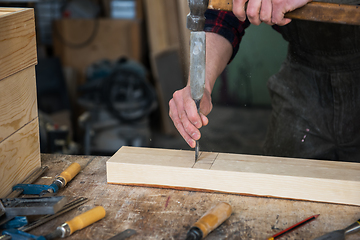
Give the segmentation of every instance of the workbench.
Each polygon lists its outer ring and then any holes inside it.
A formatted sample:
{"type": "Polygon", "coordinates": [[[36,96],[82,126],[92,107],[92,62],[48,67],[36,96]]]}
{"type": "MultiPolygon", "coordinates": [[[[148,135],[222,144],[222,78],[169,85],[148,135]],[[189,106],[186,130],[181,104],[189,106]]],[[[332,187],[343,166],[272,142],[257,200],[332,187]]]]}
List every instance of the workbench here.
{"type": "MultiPolygon", "coordinates": [[[[229,194],[212,193],[153,188],[127,186],[107,184],[106,177],[106,162],[110,157],[94,156],[42,155],[42,166],[47,165],[50,169],[35,183],[40,184],[50,184],[55,176],[61,172],[73,162],[79,163],[82,167],[81,172],[58,194],[68,196],[70,201],[73,197],[86,197],[90,199],[87,203],[29,232],[36,235],[46,235],[64,222],[96,206],[102,205],[107,211],[106,217],[90,226],[73,234],[67,239],[107,239],[129,228],[136,230],[138,233],[128,239],[185,239],[186,234],[192,224],[198,220],[207,210],[220,201],[229,202],[233,208],[233,215],[218,228],[211,233],[206,239],[210,240],[221,239],[264,239],[312,215],[321,214],[318,218],[310,223],[286,235],[281,239],[312,239],[325,233],[346,227],[360,218],[360,207],[334,204],[316,203],[314,202],[244,196],[229,194]]],[[[360,239],[360,233],[347,237],[347,240],[360,239]]]]}

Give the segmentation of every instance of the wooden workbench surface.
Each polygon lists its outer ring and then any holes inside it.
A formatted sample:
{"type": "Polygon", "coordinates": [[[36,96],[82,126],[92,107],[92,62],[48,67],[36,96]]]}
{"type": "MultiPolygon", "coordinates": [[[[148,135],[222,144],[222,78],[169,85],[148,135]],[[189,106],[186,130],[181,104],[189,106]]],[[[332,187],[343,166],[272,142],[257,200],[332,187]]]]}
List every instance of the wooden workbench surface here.
{"type": "MultiPolygon", "coordinates": [[[[109,157],[80,156],[50,155],[42,155],[42,166],[46,165],[51,168],[42,178],[37,181],[38,184],[50,184],[53,178],[73,162],[78,162],[84,169],[58,194],[70,197],[82,196],[91,200],[78,208],[30,232],[36,235],[44,235],[55,229],[58,225],[89,209],[99,205],[103,206],[107,212],[106,218],[72,235],[67,239],[107,239],[129,228],[136,230],[138,234],[128,239],[185,239],[186,234],[191,225],[212,206],[220,201],[225,201],[231,204],[233,208],[233,214],[227,221],[207,237],[208,240],[229,239],[264,239],[312,215],[321,214],[316,220],[287,235],[281,239],[312,239],[330,231],[346,227],[360,218],[360,207],[299,201],[243,196],[227,194],[208,193],[152,188],[111,185],[106,183],[106,169],[105,165],[109,157]]],[[[360,233],[347,237],[347,240],[359,239],[360,233]]]]}

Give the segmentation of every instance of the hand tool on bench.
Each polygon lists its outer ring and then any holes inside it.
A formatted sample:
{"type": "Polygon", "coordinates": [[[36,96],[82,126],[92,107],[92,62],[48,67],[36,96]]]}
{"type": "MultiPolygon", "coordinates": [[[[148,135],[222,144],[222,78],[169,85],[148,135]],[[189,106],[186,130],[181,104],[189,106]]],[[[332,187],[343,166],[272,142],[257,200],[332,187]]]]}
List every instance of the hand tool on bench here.
{"type": "MultiPolygon", "coordinates": [[[[31,223],[24,226],[18,228],[17,230],[21,232],[26,232],[31,230],[65,213],[80,206],[89,200],[86,198],[80,197],[70,202],[64,206],[61,210],[54,214],[52,214],[46,215],[31,223]]],[[[0,235],[0,240],[10,240],[12,236],[6,235],[0,235]]]]}
{"type": "Polygon", "coordinates": [[[81,168],[79,164],[77,163],[73,163],[66,169],[55,179],[51,185],[26,184],[18,184],[13,187],[13,191],[22,191],[22,194],[29,195],[51,196],[58,192],[58,190],[62,188],[70,181],[80,172],[81,168]]]}
{"type": "MultiPolygon", "coordinates": [[[[1,200],[4,205],[5,205],[7,214],[0,219],[0,226],[12,220],[16,216],[25,215],[32,215],[28,212],[33,212],[37,215],[42,215],[54,213],[65,204],[63,197],[57,197],[51,198],[59,189],[63,187],[80,172],[81,168],[78,163],[73,163],[58,176],[51,185],[46,185],[30,184],[33,182],[49,169],[47,166],[40,168],[35,171],[20,184],[15,185],[13,188],[13,192],[8,195],[6,199],[1,200]],[[39,195],[47,198],[14,198],[21,194],[30,195],[39,195]],[[24,210],[20,210],[19,206],[25,206],[24,210]]],[[[15,226],[25,219],[15,219],[15,226]]]]}
{"type": "Polygon", "coordinates": [[[204,214],[191,228],[188,232],[186,238],[186,240],[199,240],[204,238],[212,231],[225,221],[225,220],[229,218],[232,213],[232,208],[229,204],[224,202],[220,202],[220,203],[213,207],[204,214]]]}
{"type": "Polygon", "coordinates": [[[6,215],[9,217],[14,216],[19,216],[40,215],[53,214],[59,211],[66,203],[67,199],[63,196],[56,197],[35,197],[23,198],[1,199],[1,201],[5,208],[6,215]]]}
{"type": "Polygon", "coordinates": [[[35,215],[40,215],[53,214],[59,211],[66,203],[67,199],[63,196],[59,196],[57,197],[39,197],[17,198],[10,198],[0,199],[1,204],[4,205],[5,215],[0,218],[0,228],[8,228],[8,226],[18,227],[27,224],[27,220],[26,216],[35,215]]]}
{"type": "Polygon", "coordinates": [[[36,236],[14,229],[3,231],[3,234],[11,236],[13,240],[20,239],[24,239],[28,240],[32,239],[39,240],[50,240],[60,238],[64,238],[69,236],[75,232],[84,228],[100,220],[105,217],[106,213],[105,208],[98,206],[76,217],[71,220],[64,223],[60,226],[54,231],[44,236],[36,236]]]}
{"type": "Polygon", "coordinates": [[[137,231],[132,229],[126,229],[126,230],[108,239],[109,240],[124,240],[128,238],[137,233],[137,231]]]}
{"type": "MultiPolygon", "coordinates": [[[[285,18],[286,18],[315,21],[322,22],[337,23],[355,25],[360,25],[360,7],[356,5],[337,4],[333,3],[318,2],[310,2],[300,8],[294,10],[285,14],[285,18]]],[[[209,0],[208,8],[217,10],[232,11],[233,5],[233,0],[209,0]]]]}
{"type": "Polygon", "coordinates": [[[334,231],[319,237],[313,240],[345,240],[345,238],[346,236],[360,231],[360,218],[359,220],[344,229],[335,231],[334,231]]]}
{"type": "MultiPolygon", "coordinates": [[[[190,12],[187,17],[187,28],[191,30],[190,37],[190,83],[191,95],[196,105],[199,115],[200,113],[200,102],[203,96],[205,85],[205,72],[206,50],[206,35],[204,31],[205,19],[204,15],[208,5],[208,0],[188,0],[189,4],[190,12]]],[[[199,142],[197,139],[195,150],[195,163],[198,159],[199,155],[199,142]]]]}

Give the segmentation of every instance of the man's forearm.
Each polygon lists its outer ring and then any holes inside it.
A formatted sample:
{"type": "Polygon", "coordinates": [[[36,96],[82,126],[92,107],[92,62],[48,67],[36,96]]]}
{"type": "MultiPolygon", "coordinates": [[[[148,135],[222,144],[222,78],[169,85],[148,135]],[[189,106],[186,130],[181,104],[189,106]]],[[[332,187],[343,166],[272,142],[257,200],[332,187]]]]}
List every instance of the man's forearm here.
{"type": "Polygon", "coordinates": [[[205,88],[211,93],[214,86],[215,82],[218,77],[223,71],[227,65],[231,57],[233,50],[232,46],[229,41],[220,35],[213,33],[207,32],[206,35],[206,79],[205,88]]]}

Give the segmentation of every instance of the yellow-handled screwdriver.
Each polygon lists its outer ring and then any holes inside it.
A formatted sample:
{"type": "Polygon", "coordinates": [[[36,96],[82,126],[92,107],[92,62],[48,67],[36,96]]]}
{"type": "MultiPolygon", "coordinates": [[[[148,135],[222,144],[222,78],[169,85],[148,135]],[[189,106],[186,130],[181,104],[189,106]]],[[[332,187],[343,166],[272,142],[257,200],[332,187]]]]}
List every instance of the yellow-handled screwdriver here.
{"type": "Polygon", "coordinates": [[[70,181],[80,172],[81,168],[80,164],[76,163],[72,163],[69,167],[64,170],[53,182],[48,189],[41,192],[40,195],[41,196],[47,195],[45,196],[47,196],[57,192],[57,191],[65,186],[70,181]]]}
{"type": "Polygon", "coordinates": [[[106,213],[105,209],[101,206],[98,206],[88,211],[77,216],[71,220],[64,223],[51,233],[45,236],[44,236],[46,240],[49,240],[59,238],[64,238],[69,236],[75,232],[84,228],[100,220],[105,217],[106,213]]]}

